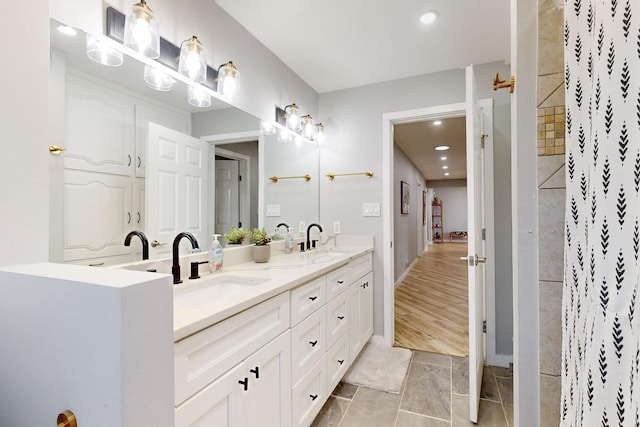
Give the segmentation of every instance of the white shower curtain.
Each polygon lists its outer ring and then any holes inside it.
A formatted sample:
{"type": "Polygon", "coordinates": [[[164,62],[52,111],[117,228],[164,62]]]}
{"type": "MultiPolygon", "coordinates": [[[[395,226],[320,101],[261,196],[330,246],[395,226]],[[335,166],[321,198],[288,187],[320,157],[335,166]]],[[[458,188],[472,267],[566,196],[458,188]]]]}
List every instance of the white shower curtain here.
{"type": "Polygon", "coordinates": [[[640,0],[566,0],[565,5],[565,22],[566,146],[567,198],[566,212],[565,265],[562,323],[563,330],[561,426],[640,426],[640,315],[638,307],[639,264],[640,170],[640,0]]]}

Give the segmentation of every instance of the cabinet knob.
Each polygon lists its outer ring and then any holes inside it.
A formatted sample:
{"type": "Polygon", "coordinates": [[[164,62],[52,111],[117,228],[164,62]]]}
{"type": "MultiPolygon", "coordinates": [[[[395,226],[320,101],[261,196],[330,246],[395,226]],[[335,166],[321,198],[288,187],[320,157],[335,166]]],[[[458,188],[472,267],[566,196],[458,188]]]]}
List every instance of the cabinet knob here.
{"type": "Polygon", "coordinates": [[[256,365],[255,369],[251,369],[250,372],[255,374],[255,378],[258,379],[259,379],[259,367],[257,366],[256,365]]]}
{"type": "Polygon", "coordinates": [[[244,380],[239,380],[238,383],[242,385],[243,385],[244,391],[247,391],[248,389],[248,378],[246,377],[245,376],[244,380]]]}
{"type": "Polygon", "coordinates": [[[316,341],[310,341],[309,344],[311,344],[312,347],[315,347],[317,345],[318,341],[319,340],[314,340],[316,341]]]}
{"type": "Polygon", "coordinates": [[[316,296],[312,296],[314,297],[309,297],[309,300],[313,301],[312,302],[316,300],[318,297],[316,296]]]}

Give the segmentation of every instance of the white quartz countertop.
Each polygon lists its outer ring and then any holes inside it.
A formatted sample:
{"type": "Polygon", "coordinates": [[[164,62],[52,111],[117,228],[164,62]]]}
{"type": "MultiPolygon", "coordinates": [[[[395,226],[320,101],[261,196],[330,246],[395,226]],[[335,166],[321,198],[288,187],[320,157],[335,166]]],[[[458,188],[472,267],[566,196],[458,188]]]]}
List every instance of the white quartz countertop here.
{"type": "Polygon", "coordinates": [[[174,342],[180,340],[281,293],[296,287],[348,263],[353,259],[373,251],[373,245],[361,246],[337,247],[327,251],[314,250],[302,253],[282,254],[272,257],[268,263],[248,262],[225,268],[223,272],[202,274],[199,280],[186,280],[181,284],[174,286],[174,342]]]}

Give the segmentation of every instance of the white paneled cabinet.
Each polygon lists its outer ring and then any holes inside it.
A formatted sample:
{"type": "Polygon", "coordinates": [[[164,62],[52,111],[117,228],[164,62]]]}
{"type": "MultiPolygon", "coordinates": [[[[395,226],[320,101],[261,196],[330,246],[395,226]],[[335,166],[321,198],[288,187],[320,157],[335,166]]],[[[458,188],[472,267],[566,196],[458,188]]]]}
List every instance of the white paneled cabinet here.
{"type": "Polygon", "coordinates": [[[372,334],[373,326],[372,306],[373,298],[373,289],[372,272],[366,273],[366,275],[352,283],[349,289],[349,307],[350,317],[349,330],[350,354],[352,361],[358,355],[372,334]]]}
{"type": "Polygon", "coordinates": [[[125,92],[107,83],[73,70],[67,70],[65,86],[64,185],[64,242],[54,242],[54,247],[60,247],[64,262],[102,265],[132,261],[131,254],[139,254],[141,250],[140,242],[134,239],[130,248],[123,245],[125,235],[132,230],[144,230],[145,182],[146,147],[149,122],[156,122],[164,126],[186,133],[190,133],[190,114],[149,102],[125,92]]]}

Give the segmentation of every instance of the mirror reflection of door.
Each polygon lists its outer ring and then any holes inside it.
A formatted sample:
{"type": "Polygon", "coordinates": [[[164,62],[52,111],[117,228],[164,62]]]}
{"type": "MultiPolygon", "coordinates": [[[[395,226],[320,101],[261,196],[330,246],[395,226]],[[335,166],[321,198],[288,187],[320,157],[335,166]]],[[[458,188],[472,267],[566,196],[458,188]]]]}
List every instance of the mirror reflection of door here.
{"type": "Polygon", "coordinates": [[[216,155],[215,160],[215,206],[216,210],[215,217],[215,230],[217,234],[225,234],[230,230],[232,226],[239,227],[243,227],[239,217],[239,184],[240,180],[239,171],[239,164],[238,160],[229,159],[216,155]]]}

